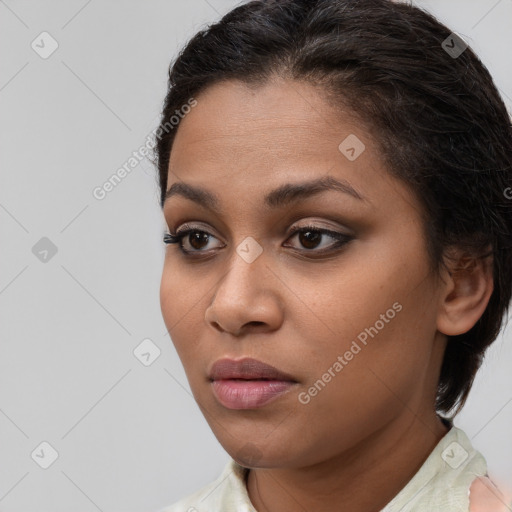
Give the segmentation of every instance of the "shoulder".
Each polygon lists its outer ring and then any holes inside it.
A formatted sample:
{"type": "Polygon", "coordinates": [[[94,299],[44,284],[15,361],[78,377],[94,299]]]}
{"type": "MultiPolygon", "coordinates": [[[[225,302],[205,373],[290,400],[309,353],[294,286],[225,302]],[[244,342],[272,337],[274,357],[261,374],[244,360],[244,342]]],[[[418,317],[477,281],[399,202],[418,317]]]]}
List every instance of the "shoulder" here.
{"type": "Polygon", "coordinates": [[[510,509],[506,503],[505,497],[492,482],[487,476],[482,476],[474,479],[470,487],[469,496],[470,503],[469,512],[508,512],[510,509]]]}
{"type": "Polygon", "coordinates": [[[157,511],[158,512],[213,512],[231,510],[236,510],[242,512],[254,512],[247,494],[244,480],[246,469],[239,465],[232,459],[225,465],[224,469],[218,478],[194,493],[187,496],[172,505],[157,511]]]}
{"type": "Polygon", "coordinates": [[[211,490],[211,484],[203,487],[199,490],[182,498],[178,501],[169,506],[158,510],[157,512],[199,512],[199,504],[201,503],[211,490]]]}
{"type": "Polygon", "coordinates": [[[158,510],[157,512],[203,512],[203,506],[209,507],[210,501],[208,498],[219,484],[219,479],[218,479],[202,487],[198,490],[181,498],[180,500],[167,507],[158,510]]]}
{"type": "Polygon", "coordinates": [[[196,491],[183,497],[173,504],[159,510],[156,512],[202,512],[201,505],[207,505],[209,500],[205,500],[212,492],[219,483],[225,476],[227,467],[225,468],[220,476],[215,480],[205,485],[196,491]]]}

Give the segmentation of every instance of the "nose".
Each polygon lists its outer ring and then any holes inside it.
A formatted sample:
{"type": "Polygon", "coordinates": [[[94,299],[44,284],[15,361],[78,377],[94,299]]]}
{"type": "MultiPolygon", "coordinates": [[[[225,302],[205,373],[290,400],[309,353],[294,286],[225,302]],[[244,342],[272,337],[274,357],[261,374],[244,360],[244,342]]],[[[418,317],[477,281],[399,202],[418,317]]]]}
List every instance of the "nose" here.
{"type": "Polygon", "coordinates": [[[218,283],[212,300],[205,312],[205,319],[207,323],[220,332],[227,332],[237,337],[250,331],[264,332],[278,329],[283,321],[283,302],[279,294],[279,281],[269,267],[263,252],[256,260],[249,263],[235,252],[229,263],[229,268],[218,283]]]}

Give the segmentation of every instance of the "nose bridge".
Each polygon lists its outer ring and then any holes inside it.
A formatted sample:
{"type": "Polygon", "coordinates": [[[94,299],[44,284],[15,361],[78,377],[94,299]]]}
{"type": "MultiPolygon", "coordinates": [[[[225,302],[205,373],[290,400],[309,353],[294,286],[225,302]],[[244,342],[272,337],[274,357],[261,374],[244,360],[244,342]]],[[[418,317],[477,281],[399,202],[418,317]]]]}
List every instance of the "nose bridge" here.
{"type": "Polygon", "coordinates": [[[279,324],[282,316],[281,307],[274,291],[270,290],[273,281],[269,279],[271,273],[267,266],[269,261],[265,256],[262,246],[254,239],[247,237],[235,247],[225,271],[218,284],[209,307],[207,308],[205,318],[207,322],[229,332],[238,333],[244,325],[251,323],[266,324],[267,327],[276,328],[279,324]]]}
{"type": "Polygon", "coordinates": [[[222,288],[232,295],[233,299],[237,296],[241,299],[247,295],[257,294],[262,284],[269,281],[264,276],[268,277],[267,261],[263,254],[264,251],[262,245],[255,239],[249,236],[243,239],[235,248],[231,256],[226,273],[220,283],[218,291],[222,288]]]}

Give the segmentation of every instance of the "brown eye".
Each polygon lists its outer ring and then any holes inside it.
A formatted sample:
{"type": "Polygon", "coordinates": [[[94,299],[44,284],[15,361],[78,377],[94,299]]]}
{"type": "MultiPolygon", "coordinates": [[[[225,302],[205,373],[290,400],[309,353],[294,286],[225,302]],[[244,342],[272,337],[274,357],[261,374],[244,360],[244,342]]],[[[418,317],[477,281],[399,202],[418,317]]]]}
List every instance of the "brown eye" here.
{"type": "Polygon", "coordinates": [[[209,249],[212,247],[208,247],[210,241],[216,239],[214,236],[207,232],[201,230],[195,229],[189,229],[177,234],[181,241],[180,242],[181,247],[184,252],[205,252],[209,249]]]}
{"type": "MultiPolygon", "coordinates": [[[[203,249],[207,245],[208,241],[210,235],[208,233],[200,231],[192,231],[188,233],[188,240],[190,244],[194,249],[198,250],[203,249]]],[[[187,237],[184,238],[187,239],[187,237]]]]}
{"type": "Polygon", "coordinates": [[[344,245],[354,238],[353,236],[313,226],[306,226],[294,229],[289,239],[298,238],[300,246],[296,248],[301,249],[306,252],[319,253],[328,252],[344,245]]]}
{"type": "MultiPolygon", "coordinates": [[[[298,227],[294,229],[288,239],[298,238],[299,246],[294,247],[301,252],[309,252],[313,255],[321,256],[325,253],[329,254],[353,240],[355,236],[313,226],[307,226],[303,227],[298,227]]],[[[207,231],[189,227],[175,234],[165,234],[164,241],[169,244],[178,244],[179,249],[185,254],[191,257],[210,253],[209,249],[220,248],[224,247],[223,245],[210,247],[210,242],[218,239],[207,231]]],[[[283,247],[293,247],[293,245],[288,244],[284,244],[283,247]]]]}
{"type": "Polygon", "coordinates": [[[320,242],[322,238],[322,234],[318,232],[309,231],[305,231],[299,232],[299,241],[305,248],[309,249],[313,249],[317,247],[320,242]]]}

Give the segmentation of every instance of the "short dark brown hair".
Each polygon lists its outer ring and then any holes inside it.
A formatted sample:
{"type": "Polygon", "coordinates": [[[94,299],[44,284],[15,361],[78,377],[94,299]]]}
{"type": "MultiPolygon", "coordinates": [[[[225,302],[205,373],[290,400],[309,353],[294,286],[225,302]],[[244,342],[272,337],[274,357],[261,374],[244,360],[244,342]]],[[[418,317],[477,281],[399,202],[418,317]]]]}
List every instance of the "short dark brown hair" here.
{"type": "MultiPolygon", "coordinates": [[[[473,259],[492,257],[494,289],[485,312],[468,333],[449,337],[441,369],[436,400],[436,410],[447,413],[457,405],[454,417],[465,403],[486,349],[497,338],[510,303],[512,282],[512,127],[508,112],[486,67],[468,46],[458,57],[446,51],[446,39],[453,48],[452,31],[427,12],[414,6],[389,0],[253,0],[238,6],[217,22],[198,32],[182,50],[169,70],[168,89],[163,108],[160,129],[188,101],[212,84],[231,79],[258,86],[275,75],[321,85],[338,106],[349,107],[370,130],[391,173],[404,182],[415,192],[423,208],[425,234],[432,271],[439,272],[446,263],[447,247],[462,247],[473,259]]],[[[160,130],[155,151],[162,207],[167,187],[168,166],[173,142],[176,130],[160,130]]]]}

